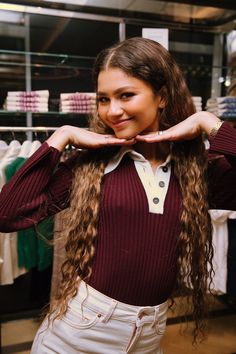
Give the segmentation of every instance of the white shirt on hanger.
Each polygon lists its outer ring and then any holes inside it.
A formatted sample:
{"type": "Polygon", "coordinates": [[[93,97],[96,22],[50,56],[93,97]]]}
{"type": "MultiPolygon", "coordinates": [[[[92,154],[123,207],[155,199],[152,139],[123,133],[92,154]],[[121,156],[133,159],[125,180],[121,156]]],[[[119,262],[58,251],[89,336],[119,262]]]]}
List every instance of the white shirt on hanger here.
{"type": "MultiPolygon", "coordinates": [[[[0,257],[1,261],[0,268],[0,285],[12,284],[14,281],[14,279],[21,275],[26,273],[27,271],[24,267],[18,268],[17,238],[17,233],[0,233],[0,257]]],[[[6,182],[5,171],[6,166],[7,166],[17,158],[19,153],[21,149],[21,144],[17,140],[13,140],[9,145],[9,148],[0,161],[0,191],[6,182]]]]}
{"type": "Polygon", "coordinates": [[[236,218],[236,212],[227,210],[218,210],[210,209],[209,212],[211,218],[213,229],[212,241],[214,249],[213,263],[213,267],[215,272],[213,279],[212,290],[215,293],[219,295],[225,294],[227,291],[227,266],[228,244],[228,231],[227,218],[236,218]]]}

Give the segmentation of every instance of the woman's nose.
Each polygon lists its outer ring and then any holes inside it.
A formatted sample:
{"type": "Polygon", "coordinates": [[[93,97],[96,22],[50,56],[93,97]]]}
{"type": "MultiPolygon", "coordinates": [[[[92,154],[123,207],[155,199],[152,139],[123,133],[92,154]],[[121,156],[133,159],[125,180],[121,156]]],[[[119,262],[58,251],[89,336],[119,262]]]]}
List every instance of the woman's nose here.
{"type": "Polygon", "coordinates": [[[119,101],[110,101],[110,103],[109,107],[108,112],[107,111],[108,116],[120,115],[123,114],[123,109],[119,101]]]}

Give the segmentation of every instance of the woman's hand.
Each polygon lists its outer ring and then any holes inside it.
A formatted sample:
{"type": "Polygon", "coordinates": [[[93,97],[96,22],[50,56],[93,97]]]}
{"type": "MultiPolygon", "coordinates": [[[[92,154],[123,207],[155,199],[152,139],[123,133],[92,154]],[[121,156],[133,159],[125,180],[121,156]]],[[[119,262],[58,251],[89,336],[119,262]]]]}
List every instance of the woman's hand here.
{"type": "Polygon", "coordinates": [[[134,139],[127,140],[125,139],[119,139],[114,135],[104,134],[100,134],[81,128],[76,127],[74,126],[66,125],[57,129],[50,137],[47,141],[48,145],[56,148],[61,151],[63,151],[66,145],[70,144],[78,148],[85,149],[94,148],[98,148],[109,145],[111,146],[118,145],[132,145],[137,141],[134,139]]]}
{"type": "Polygon", "coordinates": [[[216,116],[209,112],[198,112],[192,115],[183,121],[172,127],[164,131],[157,131],[157,132],[144,135],[140,135],[136,136],[136,141],[143,141],[151,143],[155,142],[170,141],[178,141],[189,140],[193,139],[199,135],[204,132],[209,136],[212,130],[220,120],[216,116]]]}

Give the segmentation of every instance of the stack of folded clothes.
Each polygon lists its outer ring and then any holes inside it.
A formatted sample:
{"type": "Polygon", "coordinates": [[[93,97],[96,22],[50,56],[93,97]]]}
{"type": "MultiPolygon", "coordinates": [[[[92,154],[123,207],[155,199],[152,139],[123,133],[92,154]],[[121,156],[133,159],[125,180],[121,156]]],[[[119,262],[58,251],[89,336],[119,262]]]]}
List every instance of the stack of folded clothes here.
{"type": "Polygon", "coordinates": [[[61,93],[60,96],[60,111],[66,113],[79,113],[90,114],[96,111],[96,94],[94,93],[77,92],[73,93],[61,93]]]}
{"type": "Polygon", "coordinates": [[[8,111],[22,111],[27,112],[25,111],[38,112],[48,112],[48,108],[49,92],[48,90],[39,90],[37,91],[9,91],[3,105],[3,108],[8,111]]]}
{"type": "Polygon", "coordinates": [[[226,118],[236,118],[236,96],[225,96],[223,97],[211,98],[207,100],[206,109],[208,111],[215,114],[216,116],[226,118]]]}
{"type": "Polygon", "coordinates": [[[193,102],[195,106],[197,112],[202,111],[202,97],[198,96],[192,96],[193,102]]]}

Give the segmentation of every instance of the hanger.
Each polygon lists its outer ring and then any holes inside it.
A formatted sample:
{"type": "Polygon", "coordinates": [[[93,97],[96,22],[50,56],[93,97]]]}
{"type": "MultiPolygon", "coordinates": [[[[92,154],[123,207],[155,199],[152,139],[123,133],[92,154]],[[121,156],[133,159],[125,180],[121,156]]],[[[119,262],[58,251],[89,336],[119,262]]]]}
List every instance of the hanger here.
{"type": "Polygon", "coordinates": [[[38,140],[34,140],[31,145],[31,147],[28,157],[32,155],[41,145],[41,142],[38,140]]]}
{"type": "Polygon", "coordinates": [[[7,161],[11,161],[13,158],[17,158],[18,155],[21,148],[21,145],[19,141],[17,140],[12,140],[10,143],[6,152],[2,158],[2,160],[1,162],[5,164],[7,161]]]}
{"type": "Polygon", "coordinates": [[[21,146],[20,142],[17,140],[12,140],[9,145],[9,148],[14,148],[12,149],[16,148],[20,148],[21,146]]]}
{"type": "Polygon", "coordinates": [[[9,144],[8,147],[9,147],[6,154],[5,153],[4,158],[9,158],[11,156],[18,155],[19,151],[20,151],[21,145],[19,141],[17,140],[16,140],[15,136],[14,131],[11,131],[11,132],[13,139],[9,144]]]}
{"type": "Polygon", "coordinates": [[[2,140],[0,140],[0,160],[2,157],[3,159],[5,154],[9,148],[8,144],[4,141],[2,140]]]}
{"type": "Polygon", "coordinates": [[[0,150],[2,150],[3,148],[3,150],[8,148],[8,145],[7,144],[4,140],[0,140],[0,150]]]}
{"type": "Polygon", "coordinates": [[[32,144],[32,142],[30,140],[26,140],[22,143],[20,151],[18,155],[18,157],[20,157],[27,158],[29,155],[31,150],[32,144]]]}

